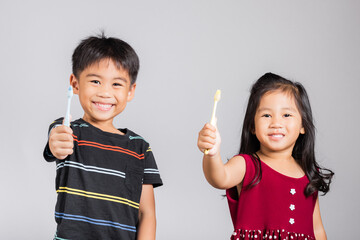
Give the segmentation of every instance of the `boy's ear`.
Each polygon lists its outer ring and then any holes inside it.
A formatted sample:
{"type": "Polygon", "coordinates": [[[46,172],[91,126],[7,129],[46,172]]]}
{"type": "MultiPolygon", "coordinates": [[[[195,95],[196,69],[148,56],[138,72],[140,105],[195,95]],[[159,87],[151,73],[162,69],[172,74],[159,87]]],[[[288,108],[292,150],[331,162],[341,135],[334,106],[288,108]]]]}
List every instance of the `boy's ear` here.
{"type": "Polygon", "coordinates": [[[73,73],[72,75],[71,73],[70,80],[70,85],[71,85],[73,89],[73,93],[75,94],[78,94],[79,90],[79,85],[78,81],[73,73]]]}
{"type": "Polygon", "coordinates": [[[128,93],[127,101],[129,102],[134,98],[136,86],[136,83],[135,83],[131,85],[128,93]]]}

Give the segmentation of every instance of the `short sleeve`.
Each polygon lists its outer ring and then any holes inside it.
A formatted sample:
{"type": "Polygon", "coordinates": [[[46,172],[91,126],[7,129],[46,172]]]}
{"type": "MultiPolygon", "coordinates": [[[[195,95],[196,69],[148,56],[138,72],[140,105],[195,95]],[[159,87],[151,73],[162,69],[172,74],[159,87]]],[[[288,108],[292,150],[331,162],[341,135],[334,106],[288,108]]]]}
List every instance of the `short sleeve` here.
{"type": "MultiPolygon", "coordinates": [[[[46,161],[51,162],[55,161],[56,159],[51,152],[49,146],[49,142],[47,141],[46,145],[43,152],[43,156],[46,161]]],[[[51,124],[50,125],[48,131],[48,137],[49,135],[51,130],[56,127],[62,124],[63,118],[60,118],[56,120],[51,124]]]]}
{"type": "Polygon", "coordinates": [[[143,184],[151,184],[155,187],[158,187],[163,185],[157,165],[152,151],[150,146],[148,146],[145,153],[144,175],[143,184]]]}
{"type": "Polygon", "coordinates": [[[243,185],[245,187],[251,185],[256,179],[255,180],[256,171],[256,167],[254,163],[254,161],[250,155],[245,154],[241,154],[241,156],[243,156],[245,160],[246,167],[246,171],[244,176],[243,185]]]}

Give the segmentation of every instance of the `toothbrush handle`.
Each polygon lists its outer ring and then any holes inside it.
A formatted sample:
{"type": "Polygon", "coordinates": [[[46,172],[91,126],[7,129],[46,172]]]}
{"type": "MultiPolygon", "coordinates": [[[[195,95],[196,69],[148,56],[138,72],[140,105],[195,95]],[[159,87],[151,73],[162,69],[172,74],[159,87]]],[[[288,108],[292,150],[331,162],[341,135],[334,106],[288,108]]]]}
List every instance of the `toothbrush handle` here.
{"type": "MultiPolygon", "coordinates": [[[[216,125],[216,117],[215,117],[216,115],[217,101],[214,101],[214,105],[212,113],[212,116],[210,122],[211,125],[214,126],[216,125]]],[[[206,149],[204,152],[205,156],[206,155],[209,153],[209,149],[206,149]]]]}
{"type": "Polygon", "coordinates": [[[69,127],[70,125],[70,107],[71,101],[69,97],[67,104],[67,109],[64,121],[64,125],[69,127]]]}

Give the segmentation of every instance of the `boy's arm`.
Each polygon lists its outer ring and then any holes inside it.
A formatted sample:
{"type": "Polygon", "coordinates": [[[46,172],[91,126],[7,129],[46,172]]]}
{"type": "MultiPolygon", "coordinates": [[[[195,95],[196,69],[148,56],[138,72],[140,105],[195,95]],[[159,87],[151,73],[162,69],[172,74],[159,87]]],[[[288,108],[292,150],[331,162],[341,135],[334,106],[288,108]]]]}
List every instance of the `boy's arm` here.
{"type": "Polygon", "coordinates": [[[314,210],[313,217],[313,221],[315,238],[319,240],[326,240],[327,238],[324,227],[323,226],[320,213],[319,201],[318,197],[317,199],[314,210]]]}
{"type": "Polygon", "coordinates": [[[156,232],[156,223],[155,202],[153,186],[154,185],[148,184],[143,184],[142,187],[142,191],[140,200],[139,213],[139,223],[137,239],[140,240],[155,240],[156,232]]]}

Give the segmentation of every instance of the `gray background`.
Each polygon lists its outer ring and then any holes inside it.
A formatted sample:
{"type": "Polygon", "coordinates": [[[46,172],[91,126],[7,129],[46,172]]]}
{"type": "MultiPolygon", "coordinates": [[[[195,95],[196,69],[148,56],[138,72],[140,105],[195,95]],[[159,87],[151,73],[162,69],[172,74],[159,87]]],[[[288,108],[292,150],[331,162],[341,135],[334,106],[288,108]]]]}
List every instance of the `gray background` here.
{"type": "MultiPolygon", "coordinates": [[[[71,71],[71,54],[80,40],[104,29],[107,35],[122,38],[133,46],[142,61],[135,98],[114,122],[119,127],[129,127],[144,136],[152,145],[165,185],[155,190],[158,220],[157,239],[229,239],[232,227],[223,191],[213,189],[204,179],[201,165],[202,155],[195,146],[198,132],[211,115],[213,96],[217,88],[222,89],[222,98],[218,106],[218,124],[222,138],[222,156],[224,160],[233,156],[238,150],[241,126],[250,85],[264,73],[270,71],[303,83],[308,91],[316,122],[317,132],[316,151],[319,163],[335,171],[336,175],[329,194],[319,199],[323,220],[329,239],[358,238],[359,214],[359,178],[358,171],[359,123],[360,11],[360,1],[313,1],[241,1],[237,0],[221,1],[210,0],[196,1],[68,1],[20,1],[0,0],[0,61],[1,75],[0,128],[1,165],[0,170],[0,239],[51,239],[55,231],[54,208],[56,197],[54,182],[55,164],[46,163],[41,156],[46,141],[48,124],[65,113],[68,82],[71,71]]],[[[73,118],[83,117],[77,96],[74,96],[72,112],[73,118]]]]}

